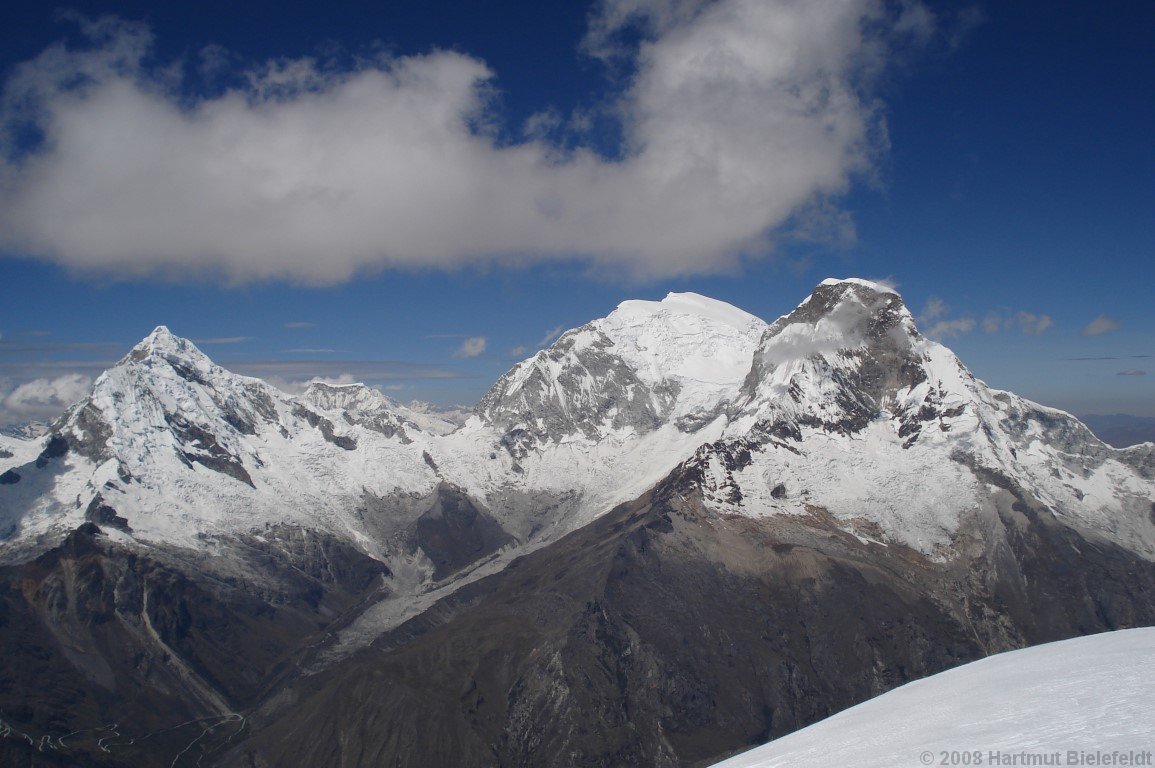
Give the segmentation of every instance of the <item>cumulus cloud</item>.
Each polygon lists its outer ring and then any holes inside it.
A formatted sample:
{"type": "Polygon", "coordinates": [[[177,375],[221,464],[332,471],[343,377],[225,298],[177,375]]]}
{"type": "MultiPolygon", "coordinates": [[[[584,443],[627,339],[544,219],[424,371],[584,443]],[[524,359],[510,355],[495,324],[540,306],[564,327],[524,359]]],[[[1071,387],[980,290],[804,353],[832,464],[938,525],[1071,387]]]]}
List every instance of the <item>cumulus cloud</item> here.
{"type": "MultiPolygon", "coordinates": [[[[57,45],[20,67],[5,87],[0,117],[5,132],[0,174],[0,249],[43,257],[82,271],[117,274],[214,275],[234,283],[275,278],[330,285],[367,270],[395,267],[455,268],[467,264],[577,258],[642,277],[715,272],[770,253],[776,236],[797,221],[808,237],[814,222],[830,222],[835,240],[853,236],[849,219],[830,204],[858,177],[869,174],[888,144],[876,85],[897,47],[923,42],[933,31],[934,19],[919,2],[755,0],[604,0],[591,25],[586,51],[627,57],[630,75],[621,94],[597,108],[621,122],[622,156],[608,159],[583,146],[550,144],[545,117],[522,142],[500,139],[491,71],[483,61],[453,51],[368,60],[340,70],[306,59],[270,61],[234,74],[232,87],[214,95],[192,95],[174,63],[151,64],[152,41],[147,27],[108,19],[81,23],[92,44],[79,50],[57,45]],[[20,143],[32,134],[44,137],[31,153],[20,143]]],[[[223,51],[212,56],[217,68],[233,66],[223,51]]]]}
{"type": "Polygon", "coordinates": [[[17,385],[0,400],[0,423],[16,423],[52,419],[60,415],[66,408],[85,397],[92,385],[92,378],[83,374],[72,373],[53,378],[40,378],[17,385]]]}
{"type": "Polygon", "coordinates": [[[1100,315],[1092,321],[1080,331],[1081,335],[1086,336],[1098,336],[1119,328],[1119,324],[1114,320],[1105,315],[1100,315]]]}
{"type": "Polygon", "coordinates": [[[465,358],[474,358],[483,354],[487,347],[487,338],[480,336],[466,338],[462,343],[455,354],[456,357],[465,358]]]}

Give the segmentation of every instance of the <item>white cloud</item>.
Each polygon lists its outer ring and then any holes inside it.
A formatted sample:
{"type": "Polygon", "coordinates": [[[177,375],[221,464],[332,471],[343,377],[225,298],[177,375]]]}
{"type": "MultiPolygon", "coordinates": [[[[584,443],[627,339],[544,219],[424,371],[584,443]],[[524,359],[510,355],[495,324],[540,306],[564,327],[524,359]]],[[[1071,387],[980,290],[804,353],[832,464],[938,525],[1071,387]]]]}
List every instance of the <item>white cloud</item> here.
{"type": "Polygon", "coordinates": [[[976,325],[976,321],[972,317],[948,318],[950,308],[945,301],[936,296],[929,296],[923,310],[918,317],[919,324],[927,326],[924,332],[928,337],[939,339],[953,338],[972,331],[976,325]]]}
{"type": "Polygon", "coordinates": [[[1081,334],[1085,336],[1098,336],[1117,329],[1121,326],[1114,320],[1105,315],[1100,315],[1081,330],[1081,334]]]}
{"type": "Polygon", "coordinates": [[[1022,332],[1029,335],[1037,335],[1042,333],[1053,326],[1053,320],[1049,315],[1041,314],[1037,314],[1025,311],[1021,311],[1016,314],[1016,319],[1022,332]]]}
{"type": "Polygon", "coordinates": [[[944,316],[949,310],[949,306],[940,298],[936,296],[930,296],[927,301],[923,311],[919,316],[918,320],[922,323],[928,323],[935,320],[940,317],[944,316]]]}
{"type": "Polygon", "coordinates": [[[933,338],[942,339],[954,337],[967,333],[973,330],[976,324],[974,319],[970,317],[939,321],[926,330],[926,335],[933,338]]]}
{"type": "Polygon", "coordinates": [[[456,357],[467,358],[474,358],[479,356],[485,352],[487,345],[487,338],[478,336],[465,339],[455,354],[456,357]]]}
{"type": "MultiPolygon", "coordinates": [[[[591,26],[589,51],[627,53],[633,75],[620,99],[597,107],[622,121],[624,158],[607,160],[582,147],[565,151],[537,136],[516,144],[498,141],[489,127],[498,122],[488,66],[473,57],[446,51],[366,62],[348,71],[331,71],[308,59],[272,61],[244,73],[244,86],[198,101],[181,92],[180,67],[150,67],[151,35],[143,26],[106,20],[82,24],[96,45],[80,51],[56,46],[22,66],[6,86],[0,124],[40,128],[46,141],[31,157],[14,157],[10,134],[0,173],[0,247],[98,273],[218,276],[232,282],[282,278],[314,284],[341,282],[364,270],[412,266],[452,268],[465,264],[578,258],[643,277],[715,272],[772,251],[775,231],[796,221],[809,238],[812,221],[829,221],[837,241],[853,235],[847,217],[830,205],[860,175],[869,174],[887,143],[881,108],[872,88],[897,43],[924,39],[934,20],[917,2],[753,0],[606,0],[591,26]],[[641,21],[642,42],[623,49],[623,28],[641,21]]],[[[217,50],[212,59],[219,68],[229,57],[217,50]]]]}
{"type": "Polygon", "coordinates": [[[546,332],[541,339],[537,342],[536,347],[541,348],[549,345],[561,335],[566,329],[564,325],[558,325],[546,332]]]}
{"type": "Polygon", "coordinates": [[[997,333],[1004,330],[1011,330],[1016,327],[1023,333],[1029,335],[1039,335],[1054,326],[1053,317],[1046,314],[1038,314],[1027,311],[1021,311],[1010,313],[991,311],[985,317],[982,324],[984,330],[988,333],[997,333]]]}
{"type": "Polygon", "coordinates": [[[84,398],[90,390],[93,380],[88,376],[75,373],[71,373],[53,378],[40,378],[17,385],[0,400],[0,423],[18,423],[38,420],[53,419],[61,415],[66,408],[84,398]]]}

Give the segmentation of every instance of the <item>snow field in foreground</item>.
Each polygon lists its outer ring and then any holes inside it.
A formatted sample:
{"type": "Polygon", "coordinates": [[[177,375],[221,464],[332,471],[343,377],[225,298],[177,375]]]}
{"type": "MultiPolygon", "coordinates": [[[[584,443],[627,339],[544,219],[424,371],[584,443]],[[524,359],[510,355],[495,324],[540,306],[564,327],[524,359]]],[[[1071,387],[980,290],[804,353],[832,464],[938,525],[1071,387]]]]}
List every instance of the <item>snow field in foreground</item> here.
{"type": "Polygon", "coordinates": [[[775,741],[717,764],[714,768],[836,768],[900,768],[904,766],[1151,765],[1155,741],[1155,627],[1098,634],[1000,654],[908,684],[775,741]]]}

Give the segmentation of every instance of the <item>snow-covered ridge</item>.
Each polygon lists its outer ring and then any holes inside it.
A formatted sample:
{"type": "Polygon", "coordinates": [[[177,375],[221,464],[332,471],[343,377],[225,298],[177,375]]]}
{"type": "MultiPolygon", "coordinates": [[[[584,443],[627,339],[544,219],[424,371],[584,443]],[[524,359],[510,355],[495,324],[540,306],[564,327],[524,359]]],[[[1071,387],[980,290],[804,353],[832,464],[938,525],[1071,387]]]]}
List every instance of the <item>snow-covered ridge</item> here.
{"type": "Polygon", "coordinates": [[[201,547],[205,536],[225,536],[282,523],[318,528],[354,542],[371,555],[384,556],[382,535],[397,536],[401,509],[409,516],[443,482],[460,489],[491,513],[520,544],[549,540],[648,490],[684,461],[699,467],[703,496],[719,513],[763,516],[824,510],[859,535],[948,559],[959,530],[1000,496],[1053,511],[1061,521],[1155,559],[1155,524],[1149,511],[1155,492],[1155,460],[1150,449],[1111,450],[1070,416],[985,387],[948,349],[920,335],[899,294],[876,282],[850,279],[824,281],[798,308],[769,325],[744,311],[696,294],[671,294],[661,301],[626,301],[606,317],[565,333],[553,345],[518,364],[497,382],[464,426],[403,405],[366,386],[314,384],[300,396],[290,396],[257,379],[237,376],[216,365],[190,342],[160,326],[95,383],[91,395],[54,424],[55,441],[40,473],[26,451],[12,468],[21,478],[0,487],[0,535],[8,542],[50,541],[84,521],[96,496],[126,519],[134,539],[201,547]]]}
{"type": "Polygon", "coordinates": [[[1155,679],[1148,672],[1155,667],[1155,627],[1118,631],[1047,644],[996,655],[906,685],[770,743],[717,764],[714,768],[827,768],[838,765],[859,768],[891,768],[902,765],[960,764],[977,765],[1150,765],[1152,724],[1155,720],[1155,679]],[[1141,762],[1069,761],[1069,752],[1111,758],[1112,754],[1144,756],[1141,762]]]}

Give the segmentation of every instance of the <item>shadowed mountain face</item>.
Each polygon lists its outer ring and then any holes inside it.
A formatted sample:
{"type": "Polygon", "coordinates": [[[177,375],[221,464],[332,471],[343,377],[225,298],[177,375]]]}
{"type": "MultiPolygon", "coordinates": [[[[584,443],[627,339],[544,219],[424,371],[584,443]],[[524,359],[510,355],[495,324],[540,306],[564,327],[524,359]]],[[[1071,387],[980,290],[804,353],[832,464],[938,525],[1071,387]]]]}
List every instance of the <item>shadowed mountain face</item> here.
{"type": "Polygon", "coordinates": [[[338,542],[300,531],[270,531],[243,556],[236,550],[228,572],[179,559],[188,553],[172,552],[143,555],[108,540],[95,524],[85,524],[59,546],[26,565],[0,568],[0,711],[0,718],[14,731],[0,741],[0,765],[156,765],[168,762],[209,726],[225,737],[239,733],[243,712],[251,708],[270,681],[293,671],[292,654],[323,638],[386,573],[382,565],[338,542]]]}
{"type": "Polygon", "coordinates": [[[484,581],[471,585],[337,667],[295,682],[250,717],[254,735],[223,762],[231,766],[325,765],[330,766],[674,766],[706,764],[743,747],[782,735],[900,684],[990,653],[1081,634],[1155,623],[1155,566],[1115,546],[1090,543],[1043,511],[1010,496],[998,512],[969,526],[969,555],[939,563],[911,550],[874,544],[846,533],[819,508],[806,515],[755,520],[705,512],[692,468],[674,474],[653,492],[484,581]]]}

